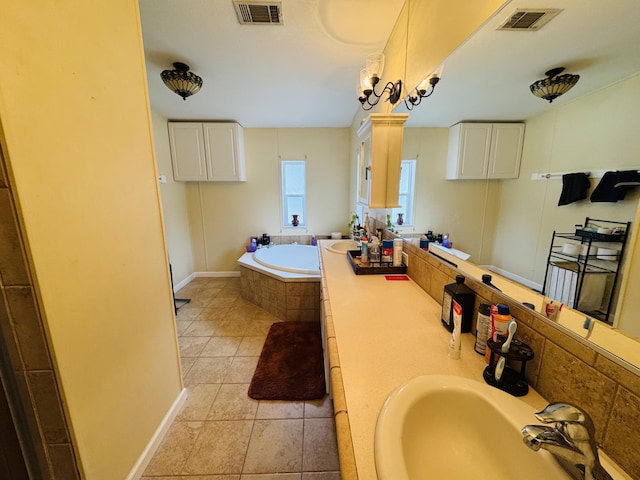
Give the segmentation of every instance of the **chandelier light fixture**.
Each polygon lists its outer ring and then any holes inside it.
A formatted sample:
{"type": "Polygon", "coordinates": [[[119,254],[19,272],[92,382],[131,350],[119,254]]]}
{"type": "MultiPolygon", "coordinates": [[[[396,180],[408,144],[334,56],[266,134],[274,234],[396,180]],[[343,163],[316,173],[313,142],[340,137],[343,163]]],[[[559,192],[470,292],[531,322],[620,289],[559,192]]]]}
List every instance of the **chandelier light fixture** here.
{"type": "Polygon", "coordinates": [[[420,104],[423,98],[427,98],[433,94],[436,86],[440,80],[442,73],[442,65],[436,71],[431,74],[424,80],[405,98],[404,102],[407,109],[411,111],[416,106],[420,104]]]}
{"type": "Polygon", "coordinates": [[[376,86],[380,81],[384,67],[384,54],[380,53],[375,53],[367,56],[365,69],[361,70],[357,87],[358,97],[362,107],[365,110],[369,110],[374,107],[385,93],[388,93],[387,101],[393,104],[397,103],[401,97],[402,87],[402,81],[388,82],[379,94],[375,90],[376,86]]]}
{"type": "Polygon", "coordinates": [[[529,87],[532,94],[545,100],[548,100],[550,104],[554,99],[570,90],[578,81],[581,76],[574,74],[565,74],[559,75],[566,69],[563,67],[557,67],[546,72],[547,78],[535,82],[529,87]]]}
{"type": "Polygon", "coordinates": [[[173,62],[174,70],[165,70],[161,72],[161,77],[164,83],[169,89],[183,98],[183,100],[199,91],[203,83],[202,78],[192,72],[189,71],[189,66],[180,62],[173,62]]]}

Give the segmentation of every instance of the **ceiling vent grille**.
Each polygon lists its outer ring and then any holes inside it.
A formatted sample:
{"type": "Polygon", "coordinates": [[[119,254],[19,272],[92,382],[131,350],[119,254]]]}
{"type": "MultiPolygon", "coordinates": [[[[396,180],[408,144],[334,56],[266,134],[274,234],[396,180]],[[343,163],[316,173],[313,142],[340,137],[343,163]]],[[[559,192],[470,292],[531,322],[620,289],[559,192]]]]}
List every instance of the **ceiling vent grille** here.
{"type": "Polygon", "coordinates": [[[267,2],[254,1],[250,2],[242,1],[235,1],[233,2],[237,15],[240,24],[245,24],[254,25],[258,24],[263,25],[279,25],[283,24],[282,17],[281,2],[275,2],[271,1],[267,2]]]}
{"type": "Polygon", "coordinates": [[[513,13],[497,30],[533,31],[539,30],[543,26],[562,11],[561,9],[520,9],[513,13]]]}

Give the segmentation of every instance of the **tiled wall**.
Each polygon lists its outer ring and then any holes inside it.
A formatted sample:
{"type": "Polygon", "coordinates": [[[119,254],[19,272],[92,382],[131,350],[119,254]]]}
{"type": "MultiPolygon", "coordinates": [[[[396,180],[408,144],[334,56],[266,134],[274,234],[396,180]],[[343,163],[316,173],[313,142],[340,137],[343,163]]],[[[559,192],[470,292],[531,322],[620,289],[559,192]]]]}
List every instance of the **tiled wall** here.
{"type": "MultiPolygon", "coordinates": [[[[596,440],[608,455],[634,478],[640,478],[640,378],[630,369],[624,368],[568,334],[548,324],[535,313],[482,283],[467,278],[466,282],[476,293],[476,313],[479,302],[508,303],[512,314],[518,321],[518,327],[515,337],[533,348],[536,357],[527,363],[526,374],[529,384],[549,402],[563,401],[581,406],[592,416],[596,429],[596,440]]],[[[459,272],[446,263],[404,241],[404,250],[409,256],[407,274],[432,297],[441,304],[444,286],[455,281],[455,277],[459,272]]]]}
{"type": "Polygon", "coordinates": [[[285,321],[320,321],[320,281],[294,282],[285,282],[245,267],[240,266],[241,295],[244,299],[263,308],[276,317],[285,321]]]}
{"type": "Polygon", "coordinates": [[[74,453],[46,337],[25,250],[25,245],[19,229],[15,205],[2,152],[0,150],[0,331],[0,347],[9,358],[13,376],[10,380],[17,392],[28,433],[31,437],[32,448],[41,478],[80,479],[74,453]]]}

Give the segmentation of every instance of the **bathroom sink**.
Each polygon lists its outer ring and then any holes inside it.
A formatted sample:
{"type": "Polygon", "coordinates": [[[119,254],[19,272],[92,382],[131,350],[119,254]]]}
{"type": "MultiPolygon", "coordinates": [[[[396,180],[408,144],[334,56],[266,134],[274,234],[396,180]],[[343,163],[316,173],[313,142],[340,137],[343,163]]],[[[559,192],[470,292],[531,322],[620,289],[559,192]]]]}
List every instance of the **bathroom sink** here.
{"type": "Polygon", "coordinates": [[[449,479],[491,479],[538,478],[547,480],[571,478],[548,452],[534,452],[524,445],[520,428],[534,419],[534,409],[523,401],[478,381],[447,375],[429,375],[414,378],[392,392],[381,409],[376,426],[374,447],[376,468],[379,480],[449,479]]]}
{"type": "Polygon", "coordinates": [[[359,250],[360,247],[358,242],[348,239],[342,240],[337,240],[329,244],[325,248],[329,251],[335,253],[342,254],[346,254],[347,251],[352,250],[359,250]]]}

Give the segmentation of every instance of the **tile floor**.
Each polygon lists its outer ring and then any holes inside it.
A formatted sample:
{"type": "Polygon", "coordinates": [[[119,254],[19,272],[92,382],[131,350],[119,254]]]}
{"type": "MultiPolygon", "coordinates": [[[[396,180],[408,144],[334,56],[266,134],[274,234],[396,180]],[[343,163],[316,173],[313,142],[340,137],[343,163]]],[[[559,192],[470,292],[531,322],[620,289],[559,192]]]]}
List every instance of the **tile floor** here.
{"type": "Polygon", "coordinates": [[[340,480],[332,401],[326,396],[323,400],[302,402],[258,401],[248,398],[247,391],[265,339],[271,324],[279,320],[264,310],[243,300],[240,295],[240,278],[196,278],[175,295],[179,298],[190,298],[191,302],[179,309],[177,317],[178,331],[184,382],[188,392],[188,399],[141,478],[147,480],[340,480]]]}

